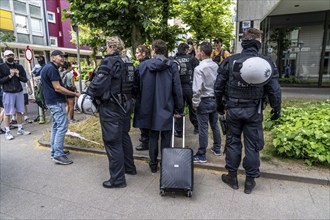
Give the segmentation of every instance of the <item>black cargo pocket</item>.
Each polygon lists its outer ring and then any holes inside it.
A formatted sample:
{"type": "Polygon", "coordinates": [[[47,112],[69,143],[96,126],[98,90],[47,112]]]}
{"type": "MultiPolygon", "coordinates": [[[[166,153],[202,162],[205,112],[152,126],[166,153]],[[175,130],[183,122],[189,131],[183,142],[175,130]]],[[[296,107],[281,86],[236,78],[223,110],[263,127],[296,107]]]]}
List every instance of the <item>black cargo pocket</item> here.
{"type": "Polygon", "coordinates": [[[253,133],[252,131],[253,137],[252,136],[253,140],[253,141],[256,151],[261,151],[264,147],[264,139],[263,130],[261,129],[256,128],[254,131],[253,133]]]}

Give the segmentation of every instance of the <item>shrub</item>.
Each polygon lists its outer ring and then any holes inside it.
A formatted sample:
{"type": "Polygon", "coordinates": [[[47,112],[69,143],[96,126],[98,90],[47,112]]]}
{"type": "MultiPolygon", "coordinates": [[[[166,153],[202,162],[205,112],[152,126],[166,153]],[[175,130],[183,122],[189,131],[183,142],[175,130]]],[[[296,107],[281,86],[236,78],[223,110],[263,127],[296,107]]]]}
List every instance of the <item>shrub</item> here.
{"type": "Polygon", "coordinates": [[[282,117],[276,121],[265,121],[264,125],[265,129],[271,129],[274,136],[274,138],[272,142],[275,148],[276,153],[281,156],[300,159],[304,159],[306,164],[311,165],[316,163],[330,165],[330,102],[321,102],[323,103],[311,104],[306,107],[286,107],[282,108],[282,117]]]}

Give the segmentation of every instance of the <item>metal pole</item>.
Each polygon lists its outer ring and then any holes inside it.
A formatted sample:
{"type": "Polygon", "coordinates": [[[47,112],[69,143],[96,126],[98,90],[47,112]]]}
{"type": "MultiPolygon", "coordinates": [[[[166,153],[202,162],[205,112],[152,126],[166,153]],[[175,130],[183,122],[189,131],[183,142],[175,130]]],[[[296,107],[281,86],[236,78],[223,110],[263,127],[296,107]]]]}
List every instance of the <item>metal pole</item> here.
{"type": "Polygon", "coordinates": [[[77,61],[78,65],[79,79],[79,92],[82,93],[82,76],[81,72],[80,57],[80,52],[79,37],[79,29],[78,24],[74,25],[76,26],[76,33],[77,49],[77,61]]]}

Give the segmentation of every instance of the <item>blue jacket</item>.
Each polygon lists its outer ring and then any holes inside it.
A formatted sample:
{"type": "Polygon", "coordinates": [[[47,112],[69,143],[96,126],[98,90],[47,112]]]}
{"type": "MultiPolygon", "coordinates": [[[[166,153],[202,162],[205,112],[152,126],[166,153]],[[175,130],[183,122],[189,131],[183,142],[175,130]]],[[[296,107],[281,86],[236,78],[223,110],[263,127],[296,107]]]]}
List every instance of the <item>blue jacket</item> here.
{"type": "Polygon", "coordinates": [[[134,119],[134,127],[140,128],[144,128],[159,131],[165,131],[172,130],[172,122],[174,113],[178,114],[182,113],[183,107],[183,101],[182,92],[178,69],[177,64],[174,62],[169,60],[163,56],[157,56],[157,57],[144,61],[137,67],[136,71],[138,92],[136,100],[134,119]]]}

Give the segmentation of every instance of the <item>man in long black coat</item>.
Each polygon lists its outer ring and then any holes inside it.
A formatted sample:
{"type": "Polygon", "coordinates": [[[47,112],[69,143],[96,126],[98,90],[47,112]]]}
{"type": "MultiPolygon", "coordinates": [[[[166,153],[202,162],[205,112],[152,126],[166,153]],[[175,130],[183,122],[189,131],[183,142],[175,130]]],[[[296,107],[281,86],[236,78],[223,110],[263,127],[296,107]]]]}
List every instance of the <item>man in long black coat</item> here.
{"type": "Polygon", "coordinates": [[[134,127],[150,129],[149,150],[150,161],[149,164],[152,173],[157,172],[158,166],[158,162],[157,158],[158,154],[158,144],[159,134],[161,134],[161,148],[170,147],[173,115],[178,118],[183,111],[183,103],[182,92],[178,70],[177,64],[164,56],[167,49],[166,43],[162,40],[155,40],[152,44],[152,52],[153,58],[141,63],[137,69],[136,74],[138,77],[137,83],[138,93],[136,101],[134,121],[134,127]]]}

